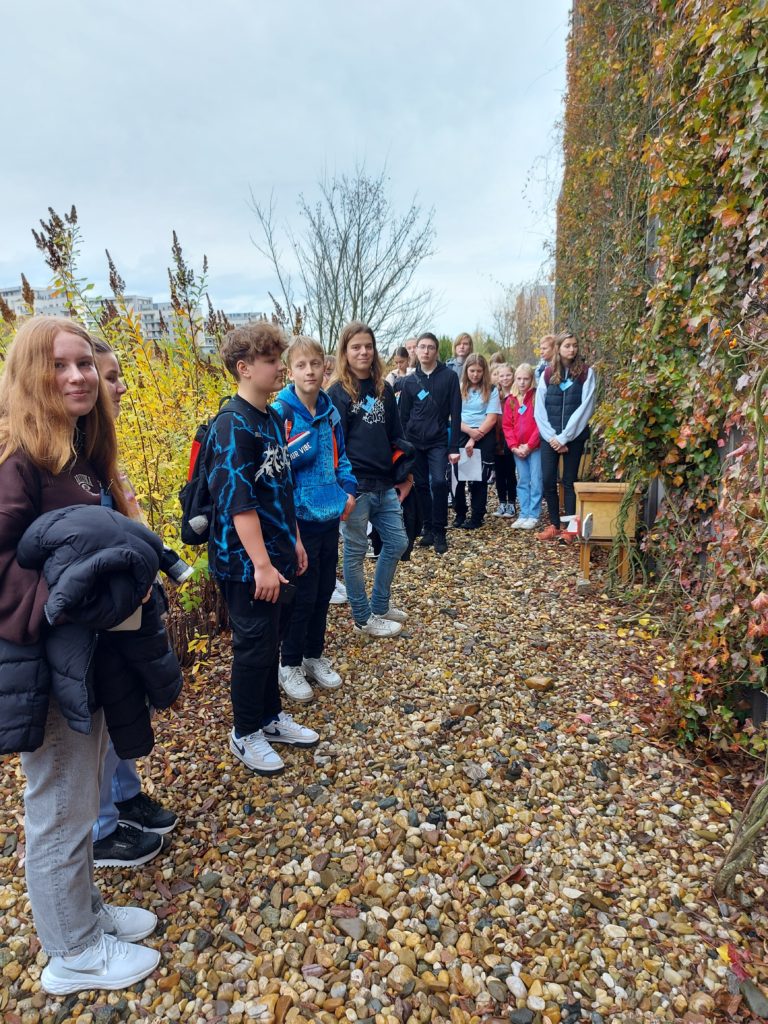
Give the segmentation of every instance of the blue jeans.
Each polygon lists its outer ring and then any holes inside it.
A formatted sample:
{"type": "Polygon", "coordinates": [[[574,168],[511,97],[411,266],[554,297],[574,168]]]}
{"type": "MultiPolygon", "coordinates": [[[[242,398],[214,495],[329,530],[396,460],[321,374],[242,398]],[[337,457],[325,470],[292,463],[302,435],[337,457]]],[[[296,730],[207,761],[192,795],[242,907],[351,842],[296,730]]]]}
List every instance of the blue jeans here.
{"type": "Polygon", "coordinates": [[[541,450],[537,447],[526,458],[514,457],[517,471],[517,495],[520,507],[520,517],[538,519],[540,514],[543,494],[541,459],[541,450]]]}
{"type": "Polygon", "coordinates": [[[118,811],[115,805],[116,801],[124,801],[136,796],[141,790],[141,784],[134,760],[122,760],[118,756],[110,739],[106,755],[100,789],[99,816],[93,826],[93,842],[106,838],[115,831],[118,823],[118,811]]]}
{"type": "Polygon", "coordinates": [[[382,615],[389,609],[391,585],[400,558],[409,544],[403,522],[402,510],[396,491],[391,488],[381,492],[365,492],[357,496],[355,507],[346,521],[340,525],[344,544],[343,564],[344,580],[354,620],[359,625],[364,625],[372,614],[382,615]],[[366,595],[363,568],[368,543],[367,528],[369,521],[379,534],[382,544],[376,567],[370,601],[366,595]]]}

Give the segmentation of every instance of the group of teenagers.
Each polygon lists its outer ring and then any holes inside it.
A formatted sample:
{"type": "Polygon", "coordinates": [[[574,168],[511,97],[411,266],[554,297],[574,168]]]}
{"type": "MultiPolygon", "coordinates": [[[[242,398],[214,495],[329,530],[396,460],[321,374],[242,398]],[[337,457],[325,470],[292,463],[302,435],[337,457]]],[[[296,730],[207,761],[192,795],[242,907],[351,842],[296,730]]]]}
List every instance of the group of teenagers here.
{"type": "MultiPolygon", "coordinates": [[[[304,335],[288,340],[277,325],[259,321],[228,332],[219,348],[237,390],[211,422],[200,458],[212,505],[207,565],[226,602],[232,639],[230,752],[250,770],[266,777],[285,770],[277,746],[313,747],[321,737],[283,709],[281,693],[300,704],[314,699],[313,686],[332,691],[343,683],[324,651],[329,606],[336,591],[339,533],[343,542],[343,578],[354,630],[373,638],[399,634],[409,615],[390,601],[394,575],[415,544],[445,554],[449,490],[458,527],[479,527],[486,510],[487,487],[495,468],[502,514],[514,516],[515,492],[521,508],[513,527],[527,529],[538,520],[543,488],[551,519],[542,539],[561,536],[556,470],[561,459],[567,513],[576,511],[573,487],[594,401],[594,377],[569,333],[543,339],[540,366],[499,367],[495,384],[484,357],[472,352],[472,338],[460,335],[448,364],[438,361],[438,339],[430,331],[418,337],[389,377],[370,326],[352,321],[341,331],[331,376],[321,343],[304,335]],[[477,449],[489,471],[470,483],[470,510],[455,467],[477,449]],[[372,537],[378,552],[370,590],[363,572],[372,537]]],[[[114,352],[74,321],[35,316],[21,325],[6,357],[0,384],[0,753],[20,752],[25,779],[26,878],[35,926],[49,960],[40,977],[44,990],[56,994],[129,987],[155,970],[161,954],[141,942],[158,924],[149,909],[105,904],[94,882],[94,865],[143,864],[156,855],[177,816],[143,793],[134,760],[152,749],[151,707],[168,707],[179,693],[182,678],[162,620],[164,593],[156,578],[169,553],[144,522],[129,480],[119,468],[115,425],[125,388],[114,352]]]]}

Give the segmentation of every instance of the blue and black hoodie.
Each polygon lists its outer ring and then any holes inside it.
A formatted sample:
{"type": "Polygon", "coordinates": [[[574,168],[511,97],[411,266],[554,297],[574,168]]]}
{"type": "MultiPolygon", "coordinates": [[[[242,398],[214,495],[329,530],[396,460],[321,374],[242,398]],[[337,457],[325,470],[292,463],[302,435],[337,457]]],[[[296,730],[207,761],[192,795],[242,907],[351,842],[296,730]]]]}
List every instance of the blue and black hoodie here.
{"type": "Polygon", "coordinates": [[[294,484],[294,498],[297,518],[303,532],[307,525],[326,525],[340,518],[349,495],[356,496],[357,483],[345,450],[345,442],[338,411],[324,390],[319,391],[314,417],[297,395],[293,383],[280,390],[272,406],[283,422],[287,448],[294,484]]]}

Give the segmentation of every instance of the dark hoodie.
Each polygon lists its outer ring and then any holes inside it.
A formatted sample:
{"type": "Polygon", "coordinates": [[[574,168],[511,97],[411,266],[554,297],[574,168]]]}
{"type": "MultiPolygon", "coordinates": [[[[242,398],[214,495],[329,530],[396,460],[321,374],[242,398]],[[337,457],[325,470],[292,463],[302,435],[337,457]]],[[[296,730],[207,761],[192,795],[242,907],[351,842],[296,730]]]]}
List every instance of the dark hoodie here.
{"type": "Polygon", "coordinates": [[[461,392],[457,375],[443,363],[438,362],[429,376],[418,366],[413,374],[406,377],[400,394],[399,409],[401,420],[407,439],[419,449],[423,449],[447,444],[449,454],[458,453],[461,421],[461,392]]]}
{"type": "Polygon", "coordinates": [[[396,449],[410,450],[410,446],[405,445],[395,395],[390,385],[385,383],[382,395],[377,398],[371,378],[358,382],[358,397],[353,400],[338,381],[328,389],[328,394],[338,411],[346,445],[346,453],[357,481],[357,492],[384,491],[394,486],[393,455],[396,449]]]}

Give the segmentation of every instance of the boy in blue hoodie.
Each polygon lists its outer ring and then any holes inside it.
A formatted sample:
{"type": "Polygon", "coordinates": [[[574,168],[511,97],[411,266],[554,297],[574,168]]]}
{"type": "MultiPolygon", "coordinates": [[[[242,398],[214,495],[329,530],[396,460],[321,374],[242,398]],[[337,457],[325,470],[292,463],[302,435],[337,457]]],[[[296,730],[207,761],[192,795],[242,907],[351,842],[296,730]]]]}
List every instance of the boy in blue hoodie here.
{"type": "Polygon", "coordinates": [[[356,482],[345,448],[338,412],[323,388],[324,348],[314,339],[298,335],[290,344],[286,357],[290,383],[279,392],[273,406],[283,421],[293,480],[296,515],[308,563],[306,572],[295,579],[296,592],[292,617],[281,649],[280,685],[287,696],[299,702],[308,702],[314,697],[310,681],[325,689],[337,689],[342,680],[323,653],[329,603],[335,587],[340,520],[345,519],[355,506],[356,482]]]}

